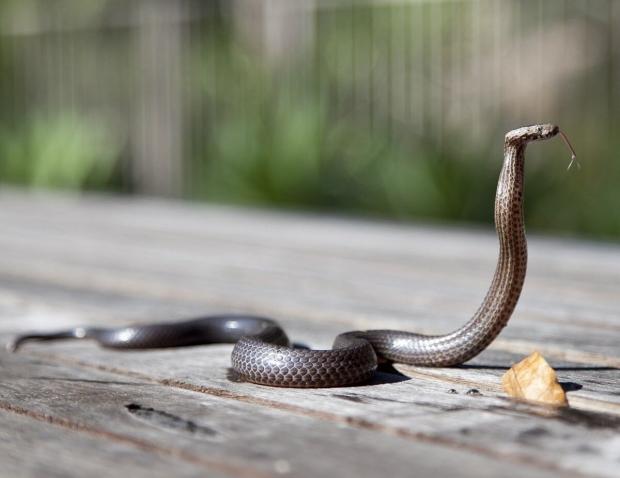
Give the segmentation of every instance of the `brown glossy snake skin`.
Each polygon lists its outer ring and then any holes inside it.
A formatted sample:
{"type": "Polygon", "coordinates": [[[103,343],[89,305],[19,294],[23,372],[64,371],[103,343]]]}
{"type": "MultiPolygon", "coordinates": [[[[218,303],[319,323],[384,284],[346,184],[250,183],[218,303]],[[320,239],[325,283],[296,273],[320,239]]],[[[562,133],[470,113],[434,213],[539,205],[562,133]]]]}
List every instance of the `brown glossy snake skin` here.
{"type": "Polygon", "coordinates": [[[62,338],[91,338],[110,348],[148,348],[171,347],[221,342],[235,343],[232,355],[232,368],[245,380],[266,385],[290,387],[325,387],[350,385],[367,381],[377,368],[377,360],[428,366],[452,366],[468,361],[487,347],[497,336],[509,320],[520,296],[526,272],[527,250],[523,216],[523,182],[525,151],[528,142],[552,138],[560,132],[557,126],[544,124],[524,127],[508,132],[505,137],[504,161],[498,182],[495,203],[495,223],[499,241],[499,256],[494,276],[488,291],[480,307],[468,322],[456,331],[445,335],[430,336],[401,331],[379,330],[347,332],[337,337],[331,350],[309,350],[290,347],[287,336],[273,320],[258,317],[225,315],[206,317],[183,322],[145,325],[113,329],[79,328],[51,334],[30,334],[17,337],[10,346],[14,351],[23,343],[30,340],[50,340],[62,338]]]}

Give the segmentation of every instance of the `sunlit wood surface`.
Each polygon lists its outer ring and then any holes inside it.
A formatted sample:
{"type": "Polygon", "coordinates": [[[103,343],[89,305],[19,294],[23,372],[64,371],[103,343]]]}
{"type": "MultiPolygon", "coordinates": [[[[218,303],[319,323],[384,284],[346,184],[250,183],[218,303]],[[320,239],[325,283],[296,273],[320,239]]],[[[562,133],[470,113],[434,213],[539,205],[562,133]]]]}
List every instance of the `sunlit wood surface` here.
{"type": "MultiPolygon", "coordinates": [[[[619,476],[620,457],[620,246],[531,236],[529,271],[523,295],[512,321],[492,347],[463,368],[443,369],[397,366],[402,375],[382,372],[369,385],[335,389],[301,390],[277,389],[230,380],[230,344],[143,352],[112,352],[84,342],[27,345],[18,354],[0,353],[0,476],[305,476],[384,477],[437,476],[619,476]],[[510,365],[537,349],[555,366],[571,406],[560,410],[510,401],[500,389],[500,377],[510,365]]],[[[176,319],[223,311],[251,312],[278,318],[295,341],[326,348],[340,331],[364,328],[389,328],[442,333],[460,326],[475,310],[487,289],[498,250],[494,232],[436,225],[403,225],[310,215],[285,214],[144,199],[34,195],[5,190],[0,193],[0,338],[5,343],[14,333],[27,330],[50,330],[77,325],[115,325],[176,319]]]]}

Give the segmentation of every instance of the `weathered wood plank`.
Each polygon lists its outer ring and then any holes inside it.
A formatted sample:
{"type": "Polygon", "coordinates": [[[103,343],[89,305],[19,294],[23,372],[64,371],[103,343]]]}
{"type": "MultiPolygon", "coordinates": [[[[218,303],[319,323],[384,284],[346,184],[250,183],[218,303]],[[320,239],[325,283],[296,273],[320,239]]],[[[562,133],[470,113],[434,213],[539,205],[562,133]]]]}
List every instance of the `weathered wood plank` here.
{"type": "MultiPolygon", "coordinates": [[[[560,380],[576,384],[571,390],[568,399],[576,399],[583,409],[592,409],[597,407],[578,400],[590,398],[610,404],[607,408],[620,414],[620,394],[618,394],[618,383],[620,379],[620,369],[595,363],[588,364],[576,363],[552,357],[549,362],[557,369],[560,380]]],[[[472,383],[485,377],[481,382],[492,381],[499,385],[499,377],[509,366],[522,358],[521,354],[489,349],[473,360],[465,368],[445,369],[426,369],[429,374],[446,371],[447,376],[460,376],[472,383]]],[[[334,337],[342,330],[341,326],[328,323],[318,323],[286,319],[282,321],[292,338],[301,339],[303,343],[318,348],[329,348],[334,337]]],[[[48,344],[41,345],[33,344],[24,349],[28,353],[42,353],[56,348],[48,344]]],[[[95,353],[96,347],[94,344],[85,348],[84,353],[95,353]]],[[[170,369],[160,363],[164,371],[169,371],[173,376],[178,370],[174,368],[170,369]]],[[[223,354],[224,361],[217,362],[223,367],[227,363],[229,352],[223,354]]],[[[0,342],[10,340],[10,334],[0,338],[0,342]]],[[[417,369],[405,367],[400,371],[408,375],[407,371],[417,369]]],[[[100,310],[94,317],[106,318],[100,310]]],[[[118,306],[111,305],[112,311],[119,311],[118,306]]],[[[209,347],[200,353],[212,353],[209,347]]],[[[40,315],[34,315],[35,321],[40,321],[40,315]]],[[[125,356],[121,354],[118,360],[124,360],[125,356]]],[[[183,367],[185,363],[181,361],[178,366],[183,367]]],[[[74,348],[69,348],[71,354],[74,348]]],[[[100,323],[105,323],[102,319],[100,323]]]]}
{"type": "MultiPolygon", "coordinates": [[[[348,465],[351,475],[410,474],[412,461],[430,474],[433,467],[451,474],[504,474],[511,462],[539,474],[578,473],[614,476],[620,456],[619,433],[620,302],[617,293],[620,277],[620,247],[534,238],[531,242],[530,269],[523,298],[511,323],[491,348],[463,369],[428,369],[396,366],[410,378],[383,374],[368,386],[326,390],[282,390],[236,382],[228,375],[230,345],[144,352],[112,353],[85,343],[30,345],[19,356],[0,355],[0,394],[6,405],[40,417],[53,416],[68,423],[77,416],[91,430],[112,429],[126,437],[193,456],[205,450],[205,440],[165,428],[173,417],[220,430],[229,422],[242,431],[245,423],[268,422],[263,449],[236,435],[210,447],[207,456],[238,464],[252,473],[278,473],[273,464],[281,454],[293,457],[287,466],[298,476],[326,474],[330,468],[348,465]],[[557,411],[507,400],[499,388],[499,377],[511,363],[537,348],[557,367],[560,380],[567,383],[571,408],[557,411]],[[46,381],[47,392],[36,393],[42,372],[60,379],[46,381]],[[131,397],[138,406],[132,416],[125,406],[131,397]],[[205,421],[204,402],[215,412],[205,421]],[[442,462],[446,456],[456,456],[455,461],[442,462]],[[481,394],[465,393],[475,387],[481,394]]],[[[327,347],[338,332],[351,329],[389,327],[438,333],[457,327],[473,312],[484,294],[494,266],[496,243],[493,232],[436,227],[415,227],[143,200],[130,201],[107,198],[32,197],[0,191],[0,333],[0,343],[17,330],[161,320],[224,311],[244,311],[276,316],[290,332],[291,337],[315,347],[327,347]]]]}
{"type": "MultiPolygon", "coordinates": [[[[382,226],[390,235],[382,243],[367,225],[355,223],[334,224],[336,240],[324,251],[319,248],[326,241],[323,223],[314,220],[312,232],[293,236],[303,242],[282,246],[282,237],[297,230],[299,221],[293,217],[258,213],[237,214],[236,221],[221,219],[222,224],[211,219],[223,216],[221,209],[194,210],[193,223],[178,221],[168,228],[164,221],[157,233],[128,224],[124,208],[101,206],[97,213],[112,222],[110,231],[102,226],[66,232],[72,228],[56,228],[60,234],[56,239],[45,218],[49,215],[35,216],[26,226],[32,228],[30,247],[22,231],[3,245],[6,251],[18,246],[14,253],[6,255],[0,266],[5,274],[33,280],[60,282],[78,288],[85,284],[106,291],[167,298],[181,302],[194,301],[214,306],[246,308],[284,315],[305,314],[311,308],[319,310],[322,317],[359,327],[388,326],[426,331],[437,331],[456,326],[475,308],[487,285],[494,258],[488,251],[495,248],[493,234],[454,232],[455,238],[445,239],[436,233],[433,245],[431,230],[382,226]],[[257,242],[254,232],[236,243],[223,233],[210,231],[227,230],[229,235],[236,233],[244,220],[251,225],[263,220],[257,242]],[[359,248],[350,245],[342,252],[345,233],[361,235],[359,248]],[[464,238],[460,259],[456,259],[457,250],[448,246],[464,238]],[[270,243],[264,232],[279,227],[277,237],[270,243]],[[310,240],[315,240],[314,250],[306,251],[310,240]],[[44,231],[47,241],[37,240],[44,231]],[[328,306],[331,312],[327,318],[324,311],[328,306]],[[370,251],[366,235],[372,238],[370,251]],[[72,239],[68,256],[68,236],[72,239]],[[405,248],[405,238],[412,244],[405,248]],[[151,239],[144,244],[145,234],[151,239]]],[[[531,338],[533,324],[537,326],[538,346],[553,345],[560,347],[580,341],[581,351],[614,354],[620,331],[616,295],[618,250],[608,246],[590,256],[592,273],[582,280],[577,266],[560,275],[548,266],[564,269],[576,260],[571,257],[584,255],[582,244],[560,245],[555,263],[547,259],[550,246],[543,241],[536,261],[536,241],[533,246],[532,263],[543,262],[538,270],[532,265],[523,299],[513,321],[502,337],[523,341],[531,338]],[[535,300],[528,300],[532,290],[537,290],[535,300]],[[558,337],[559,322],[566,325],[558,337]],[[591,279],[604,274],[609,277],[591,279]]],[[[84,211],[74,221],[95,221],[84,211]]],[[[138,211],[147,207],[140,201],[138,211]]],[[[145,217],[159,216],[152,212],[145,217]]]]}
{"type": "Polygon", "coordinates": [[[95,349],[82,344],[49,346],[54,352],[29,349],[29,354],[42,360],[85,367],[89,370],[106,370],[124,377],[147,379],[172,388],[192,391],[272,410],[284,410],[292,414],[390,436],[397,436],[416,441],[429,441],[441,447],[469,450],[510,461],[516,456],[544,469],[558,467],[563,470],[612,476],[616,460],[620,459],[620,449],[615,449],[613,444],[620,428],[619,415],[573,411],[567,416],[561,414],[555,415],[545,408],[520,405],[502,398],[496,389],[484,385],[489,379],[467,381],[459,376],[459,381],[436,380],[433,375],[413,374],[411,379],[402,381],[393,376],[379,376],[374,384],[352,388],[308,390],[276,389],[231,381],[228,373],[230,346],[195,347],[190,349],[119,353],[95,349]],[[543,429],[546,440],[518,440],[519,433],[526,435],[533,429],[543,429]],[[474,386],[481,391],[481,395],[465,393],[474,386]],[[587,444],[591,453],[584,455],[578,451],[587,444]],[[565,458],[568,449],[574,454],[575,460],[565,458]],[[503,440],[498,437],[500,430],[509,439],[503,440]],[[453,387],[458,393],[449,393],[453,387]]]}
{"type": "MultiPolygon", "coordinates": [[[[29,328],[51,328],[45,325],[46,316],[49,320],[59,322],[56,327],[75,325],[86,322],[93,324],[127,323],[133,318],[152,315],[151,320],[168,320],[178,312],[179,307],[175,304],[153,300],[137,299],[131,300],[122,296],[95,293],[77,294],[69,290],[38,287],[31,291],[30,304],[35,303],[39,300],[47,304],[44,314],[38,313],[25,315],[20,321],[22,329],[29,328]],[[64,311],[68,307],[72,308],[68,316],[64,311]],[[86,309],[82,308],[82,304],[87,304],[86,309]],[[65,302],[71,301],[70,306],[65,302]]],[[[570,393],[580,396],[600,399],[615,403],[620,402],[620,395],[616,394],[617,383],[620,378],[620,371],[608,365],[595,362],[588,362],[589,356],[584,356],[580,363],[570,363],[569,357],[561,357],[567,352],[563,350],[556,356],[550,356],[552,365],[560,368],[559,373],[562,380],[581,383],[584,388],[570,393]],[[590,396],[593,393],[602,394],[598,398],[590,396]]],[[[327,322],[283,318],[283,323],[293,339],[301,341],[315,347],[329,347],[334,336],[346,329],[339,324],[327,322]]],[[[473,366],[482,367],[482,373],[492,374],[493,380],[497,379],[496,375],[534,349],[531,343],[525,342],[522,351],[517,350],[512,353],[502,353],[492,349],[485,352],[472,362],[473,366]]],[[[183,306],[184,314],[189,315],[218,311],[195,305],[191,307],[183,306]]],[[[457,373],[466,374],[468,369],[457,369],[457,373]]],[[[9,313],[16,317],[20,315],[9,308],[9,313]]],[[[0,330],[3,322],[0,313],[0,330]]]]}
{"type": "Polygon", "coordinates": [[[206,473],[214,477],[226,477],[231,476],[204,465],[193,464],[152,447],[142,441],[124,440],[120,437],[103,438],[95,431],[86,431],[78,432],[67,426],[49,423],[49,417],[37,414],[28,409],[17,408],[21,413],[0,409],[0,476],[4,478],[39,477],[49,477],[96,476],[107,477],[130,476],[135,477],[200,476],[206,473]]]}
{"type": "MultiPolygon", "coordinates": [[[[362,299],[361,291],[353,296],[343,287],[327,281],[331,289],[328,294],[318,277],[299,284],[292,279],[284,280],[276,287],[268,285],[268,280],[273,274],[265,272],[243,286],[243,281],[227,282],[223,273],[206,276],[199,274],[202,267],[198,260],[195,272],[186,270],[173,274],[163,268],[158,272],[136,270],[137,266],[131,263],[131,254],[125,256],[124,267],[115,269],[106,264],[104,269],[91,264],[68,264],[63,258],[67,254],[59,254],[55,261],[48,262],[29,252],[12,261],[6,256],[1,262],[0,267],[5,277],[17,276],[21,280],[62,284],[79,292],[94,290],[110,293],[162,298],[183,303],[192,302],[211,307],[219,306],[224,309],[243,309],[280,316],[298,316],[309,319],[338,321],[348,328],[390,327],[428,331],[448,330],[457,326],[466,319],[468,312],[436,297],[426,306],[407,308],[405,303],[399,304],[393,295],[384,294],[383,304],[368,304],[368,298],[362,299]],[[308,289],[311,293],[296,293],[308,289]],[[340,295],[335,295],[336,288],[340,295]]],[[[617,358],[617,346],[620,330],[611,325],[603,327],[567,319],[564,327],[559,328],[557,321],[546,322],[537,315],[528,320],[528,314],[518,311],[502,338],[513,338],[520,341],[531,339],[536,323],[536,338],[533,342],[537,348],[571,346],[577,343],[584,352],[608,354],[617,358]]],[[[472,295],[468,309],[474,310],[476,306],[472,295]]],[[[366,290],[374,290],[370,282],[366,290]]],[[[403,285],[394,284],[395,291],[403,285]]]]}
{"type": "MultiPolygon", "coordinates": [[[[135,445],[152,452],[176,458],[185,464],[193,464],[234,476],[256,477],[280,475],[302,476],[335,475],[346,477],[375,476],[388,473],[392,476],[410,476],[413,463],[418,474],[429,475],[439,467],[447,474],[463,476],[521,476],[525,468],[531,476],[552,476],[556,465],[545,461],[529,463],[529,458],[507,453],[505,458],[520,465],[506,472],[502,454],[437,437],[400,436],[395,433],[381,433],[380,441],[374,428],[349,426],[344,420],[334,421],[327,415],[320,417],[234,399],[230,396],[200,393],[153,383],[134,376],[120,379],[118,375],[92,369],[77,369],[61,364],[39,362],[5,354],[2,359],[5,370],[0,387],[0,410],[11,412],[27,409],[26,416],[41,417],[46,421],[91,437],[96,436],[107,445],[112,442],[135,445]]],[[[184,474],[182,465],[174,476],[184,474]]],[[[345,402],[355,402],[352,394],[345,402]]],[[[28,432],[21,432],[22,439],[28,432]]]]}
{"type": "MultiPolygon", "coordinates": [[[[19,317],[20,329],[53,328],[46,325],[46,321],[57,323],[56,328],[86,323],[106,325],[111,323],[125,324],[138,317],[153,316],[148,320],[169,320],[171,316],[178,315],[180,308],[188,316],[217,311],[199,305],[180,307],[165,301],[133,299],[112,294],[102,294],[94,292],[78,294],[74,291],[40,286],[29,290],[28,304],[46,304],[44,310],[21,316],[15,308],[9,308],[5,316],[19,317]]],[[[551,356],[551,364],[560,368],[560,378],[565,381],[580,382],[585,387],[575,392],[576,396],[586,396],[593,398],[590,393],[604,394],[599,399],[616,403],[620,401],[620,397],[616,392],[620,371],[607,365],[594,362],[588,363],[588,355],[581,361],[582,365],[571,363],[559,354],[559,357],[551,356]]],[[[313,321],[285,318],[282,321],[293,339],[299,340],[315,347],[329,347],[334,336],[346,329],[339,324],[328,322],[313,321]]],[[[488,350],[471,363],[475,366],[482,367],[483,373],[498,373],[520,359],[522,355],[533,350],[532,344],[528,342],[523,345],[523,351],[516,350],[517,353],[500,353],[494,350],[488,350]]],[[[4,321],[0,312],[0,331],[3,323],[14,329],[14,321],[4,321]]],[[[467,373],[466,369],[456,373],[467,373]]],[[[26,287],[21,283],[22,290],[26,287]]]]}

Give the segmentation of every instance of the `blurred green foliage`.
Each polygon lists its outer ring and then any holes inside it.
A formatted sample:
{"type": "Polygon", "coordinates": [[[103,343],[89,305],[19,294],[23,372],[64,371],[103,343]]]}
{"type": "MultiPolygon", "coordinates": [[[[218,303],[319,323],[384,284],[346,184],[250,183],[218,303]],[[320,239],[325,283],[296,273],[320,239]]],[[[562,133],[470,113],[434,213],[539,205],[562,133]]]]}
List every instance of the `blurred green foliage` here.
{"type": "MultiPolygon", "coordinates": [[[[185,197],[232,203],[348,212],[406,220],[415,219],[492,223],[494,190],[501,165],[503,133],[511,126],[521,126],[511,118],[488,117],[488,133],[473,141],[466,127],[452,128],[430,120],[423,135],[408,131],[409,125],[382,118],[381,105],[392,98],[390,91],[372,90],[372,83],[387,72],[390,44],[411,44],[409,55],[423,54],[411,37],[413,29],[429,36],[428,18],[437,11],[423,10],[409,25],[398,8],[356,7],[353,13],[319,15],[315,54],[279,67],[267,66],[263,58],[237,42],[229,18],[217,10],[205,19],[186,54],[185,154],[183,161],[188,172],[184,193],[185,197]],[[361,61],[366,62],[371,78],[355,74],[361,61]],[[359,92],[369,90],[376,96],[360,101],[359,92]],[[373,120],[369,124],[367,111],[359,112],[360,107],[373,109],[373,120]],[[443,141],[428,139],[441,134],[443,141]]],[[[620,137],[610,124],[610,118],[618,125],[620,112],[610,109],[602,87],[592,99],[592,80],[604,81],[613,58],[569,84],[566,95],[575,105],[557,113],[557,121],[570,136],[581,157],[582,170],[565,171],[570,156],[560,142],[532,145],[528,153],[526,188],[526,221],[530,230],[620,239],[620,216],[614,212],[620,204],[620,160],[620,137]]],[[[105,116],[60,109],[54,113],[24,112],[20,117],[8,118],[0,111],[0,181],[36,187],[119,189],[119,185],[132,182],[118,173],[127,155],[129,138],[120,135],[105,116]]],[[[446,8],[433,35],[442,37],[444,49],[450,45],[450,28],[463,19],[471,20],[471,12],[462,5],[446,8]]],[[[26,80],[20,77],[21,70],[7,55],[0,55],[1,76],[14,78],[12,94],[28,95],[26,80]]],[[[0,104],[15,101],[0,88],[0,104]]]]}
{"type": "Polygon", "coordinates": [[[53,117],[36,116],[29,121],[24,122],[17,131],[0,130],[0,177],[17,184],[46,188],[63,188],[80,189],[105,187],[112,176],[119,153],[114,147],[114,143],[106,132],[105,126],[94,120],[68,113],[60,114],[53,117]]]}

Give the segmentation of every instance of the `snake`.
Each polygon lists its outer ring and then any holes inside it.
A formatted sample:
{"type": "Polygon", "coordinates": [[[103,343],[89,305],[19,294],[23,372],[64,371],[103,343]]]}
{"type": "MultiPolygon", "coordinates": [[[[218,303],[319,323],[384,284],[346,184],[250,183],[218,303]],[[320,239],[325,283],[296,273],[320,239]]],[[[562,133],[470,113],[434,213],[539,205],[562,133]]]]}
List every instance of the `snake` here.
{"type": "Polygon", "coordinates": [[[241,380],[263,385],[286,387],[309,388],[348,386],[368,382],[380,363],[400,363],[419,366],[446,367],[460,365],[475,357],[495,339],[508,322],[517,304],[525,280],[527,264],[527,244],[525,232],[523,206],[525,149],[529,142],[552,138],[560,133],[575,158],[573,148],[560,128],[550,123],[517,128],[505,134],[503,163],[497,185],[494,209],[494,220],[499,243],[498,260],[490,286],[480,306],[470,320],[453,332],[442,335],[425,335],[406,331],[390,330],[351,331],[338,335],[330,350],[314,350],[293,346],[281,326],[271,318],[238,314],[211,315],[178,322],[146,324],[114,328],[80,327],[53,333],[34,333],[17,336],[8,348],[14,352],[26,342],[71,338],[96,340],[103,347],[115,349],[148,349],[222,343],[234,343],[231,360],[233,369],[241,380]]]}

